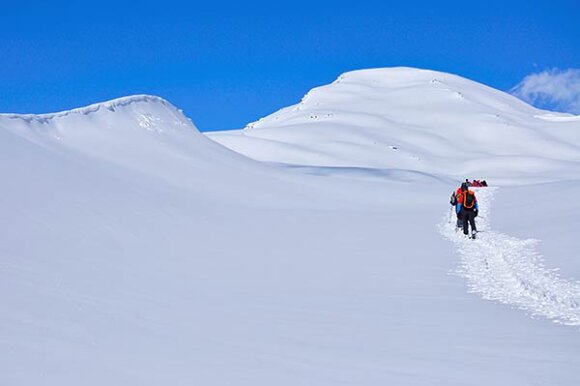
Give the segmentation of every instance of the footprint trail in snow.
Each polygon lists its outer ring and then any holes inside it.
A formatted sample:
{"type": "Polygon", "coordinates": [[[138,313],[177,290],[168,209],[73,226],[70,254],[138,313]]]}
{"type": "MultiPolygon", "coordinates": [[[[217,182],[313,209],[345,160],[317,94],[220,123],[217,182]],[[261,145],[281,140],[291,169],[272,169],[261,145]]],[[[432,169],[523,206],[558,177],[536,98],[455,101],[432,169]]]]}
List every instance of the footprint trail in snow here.
{"type": "Polygon", "coordinates": [[[467,279],[470,291],[479,294],[485,299],[498,301],[521,309],[534,316],[543,316],[562,324],[580,326],[580,282],[564,280],[552,269],[544,267],[542,256],[536,250],[537,240],[529,239],[523,240],[490,230],[490,208],[496,188],[475,189],[480,204],[480,216],[476,219],[478,230],[482,231],[476,240],[467,239],[461,231],[455,232],[455,218],[447,215],[439,228],[441,234],[455,244],[462,260],[457,273],[467,279]]]}

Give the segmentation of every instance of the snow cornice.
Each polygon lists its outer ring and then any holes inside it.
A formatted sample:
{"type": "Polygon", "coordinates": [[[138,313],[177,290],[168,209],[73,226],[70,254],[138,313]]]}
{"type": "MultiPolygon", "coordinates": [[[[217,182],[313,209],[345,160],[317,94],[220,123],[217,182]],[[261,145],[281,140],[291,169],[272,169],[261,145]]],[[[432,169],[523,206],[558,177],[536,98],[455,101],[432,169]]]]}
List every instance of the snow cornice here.
{"type": "Polygon", "coordinates": [[[1,113],[0,114],[0,118],[17,119],[28,121],[48,121],[56,118],[60,118],[76,114],[83,115],[88,115],[103,110],[114,112],[117,108],[127,106],[136,103],[159,103],[168,107],[175,109],[173,105],[163,98],[156,96],[142,94],[117,98],[112,100],[97,103],[86,106],[54,113],[36,114],[1,113]]]}

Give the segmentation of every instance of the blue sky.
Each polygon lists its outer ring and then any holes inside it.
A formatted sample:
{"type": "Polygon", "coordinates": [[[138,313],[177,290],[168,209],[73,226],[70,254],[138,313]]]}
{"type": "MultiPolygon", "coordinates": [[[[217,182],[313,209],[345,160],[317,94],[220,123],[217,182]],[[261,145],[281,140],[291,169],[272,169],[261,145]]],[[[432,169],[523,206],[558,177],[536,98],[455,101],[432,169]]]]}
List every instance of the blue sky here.
{"type": "MultiPolygon", "coordinates": [[[[1,4],[0,21],[0,112],[37,113],[59,111],[127,95],[144,93],[162,96],[185,111],[201,130],[241,128],[247,123],[298,101],[310,88],[331,82],[343,72],[360,68],[408,66],[451,72],[503,90],[510,90],[530,74],[580,68],[580,4],[577,0],[525,1],[446,2],[398,1],[317,2],[296,0],[291,2],[249,1],[236,5],[217,0],[210,3],[163,1],[125,2],[121,1],[79,2],[57,0],[49,2],[32,1],[1,4]]],[[[550,97],[535,98],[528,94],[529,100],[562,110],[568,109],[566,103],[552,103],[550,97]]]]}

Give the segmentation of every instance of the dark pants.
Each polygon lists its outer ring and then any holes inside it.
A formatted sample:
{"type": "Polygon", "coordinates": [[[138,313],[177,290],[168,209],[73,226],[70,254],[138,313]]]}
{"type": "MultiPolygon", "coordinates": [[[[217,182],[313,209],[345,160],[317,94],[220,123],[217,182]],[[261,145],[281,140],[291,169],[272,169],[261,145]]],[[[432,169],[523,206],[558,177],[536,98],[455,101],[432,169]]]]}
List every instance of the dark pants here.
{"type": "Polygon", "coordinates": [[[463,209],[461,212],[462,223],[463,227],[463,232],[466,236],[467,235],[469,234],[468,229],[468,223],[471,227],[472,231],[476,231],[475,218],[475,214],[473,210],[469,210],[463,209]]]}

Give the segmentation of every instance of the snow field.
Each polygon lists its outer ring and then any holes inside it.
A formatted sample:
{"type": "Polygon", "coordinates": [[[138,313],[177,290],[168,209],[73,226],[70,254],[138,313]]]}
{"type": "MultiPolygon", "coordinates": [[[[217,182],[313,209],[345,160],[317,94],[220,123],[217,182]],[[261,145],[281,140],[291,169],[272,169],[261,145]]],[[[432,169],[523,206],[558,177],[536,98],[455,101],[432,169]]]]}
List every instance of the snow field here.
{"type": "Polygon", "coordinates": [[[57,114],[35,115],[0,114],[0,170],[4,183],[0,199],[0,365],[0,386],[184,385],[217,386],[456,385],[567,386],[580,384],[580,335],[578,330],[526,315],[546,316],[561,323],[576,324],[576,285],[543,268],[536,243],[526,241],[527,233],[540,240],[546,261],[571,277],[580,277],[575,242],[577,199],[557,206],[561,195],[580,198],[580,182],[546,183],[522,198],[518,189],[528,181],[559,181],[578,176],[578,121],[550,122],[532,117],[543,113],[502,93],[448,74],[408,69],[385,69],[346,74],[330,87],[315,89],[303,101],[237,133],[202,135],[180,111],[156,96],[130,97],[57,114]],[[497,175],[509,176],[510,187],[503,187],[496,201],[495,230],[489,226],[489,208],[495,190],[481,190],[480,240],[463,240],[445,223],[440,230],[452,244],[434,229],[460,167],[481,172],[461,178],[487,176],[505,166],[497,175]],[[465,277],[473,292],[512,305],[512,309],[466,292],[465,277]],[[528,220],[549,216],[550,222],[522,221],[512,209],[528,220]],[[207,138],[219,139],[228,149],[207,138]]]}

